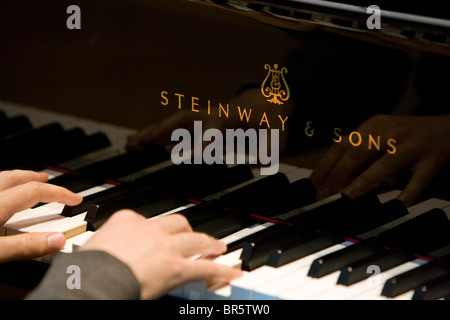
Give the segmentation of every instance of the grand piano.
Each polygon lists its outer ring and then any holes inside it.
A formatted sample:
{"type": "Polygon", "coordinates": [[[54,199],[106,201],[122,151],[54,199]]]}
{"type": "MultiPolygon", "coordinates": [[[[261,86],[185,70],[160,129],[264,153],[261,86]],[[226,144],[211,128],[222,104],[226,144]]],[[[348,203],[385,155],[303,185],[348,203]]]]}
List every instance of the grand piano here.
{"type": "MultiPolygon", "coordinates": [[[[413,204],[407,206],[395,199],[408,182],[409,171],[402,172],[365,195],[351,200],[336,194],[318,202],[309,175],[335,140],[350,134],[350,143],[356,148],[377,147],[381,153],[397,151],[389,135],[357,131],[361,123],[378,114],[424,116],[449,114],[450,30],[450,1],[442,0],[424,2],[346,0],[337,2],[317,0],[255,1],[148,0],[2,1],[0,13],[0,99],[1,169],[24,168],[48,171],[52,182],[83,194],[86,201],[78,207],[35,207],[33,224],[19,216],[1,228],[2,235],[58,229],[65,232],[69,242],[62,254],[75,250],[117,209],[129,206],[150,218],[176,211],[186,215],[195,229],[226,240],[229,251],[216,261],[245,270],[244,276],[228,285],[212,287],[204,283],[192,283],[167,294],[170,299],[287,299],[449,299],[449,262],[450,172],[445,165],[413,204]],[[125,147],[128,136],[150,126],[155,126],[182,119],[199,120],[219,126],[221,130],[232,128],[279,130],[280,167],[278,173],[264,177],[256,165],[245,164],[173,166],[170,156],[171,141],[145,146],[144,151],[130,153],[125,147]],[[382,279],[377,288],[369,287],[369,266],[376,266],[382,279]],[[152,197],[157,183],[167,189],[163,197],[152,197]],[[177,189],[166,181],[180,181],[177,189]],[[381,11],[372,11],[375,4],[381,11]]],[[[50,265],[53,255],[34,260],[13,262],[0,265],[1,299],[21,299],[36,286],[50,265]]]]}

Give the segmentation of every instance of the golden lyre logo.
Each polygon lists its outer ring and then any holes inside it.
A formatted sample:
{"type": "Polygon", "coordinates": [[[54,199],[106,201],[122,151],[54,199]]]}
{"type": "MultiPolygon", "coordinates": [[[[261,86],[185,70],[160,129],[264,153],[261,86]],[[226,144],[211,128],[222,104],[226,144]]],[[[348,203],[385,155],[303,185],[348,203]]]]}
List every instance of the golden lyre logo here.
{"type": "Polygon", "coordinates": [[[284,104],[290,97],[290,91],[285,79],[283,75],[289,71],[284,67],[280,69],[278,65],[274,64],[273,69],[270,65],[266,64],[264,68],[269,71],[261,86],[261,92],[265,98],[266,97],[268,102],[280,105],[284,104]]]}

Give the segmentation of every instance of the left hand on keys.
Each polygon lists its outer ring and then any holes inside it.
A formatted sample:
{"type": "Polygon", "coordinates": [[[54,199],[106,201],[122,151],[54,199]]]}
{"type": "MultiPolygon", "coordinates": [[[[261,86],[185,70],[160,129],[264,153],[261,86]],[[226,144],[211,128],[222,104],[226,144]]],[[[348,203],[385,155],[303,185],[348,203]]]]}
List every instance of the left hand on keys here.
{"type": "MultiPolygon", "coordinates": [[[[16,213],[31,207],[40,202],[57,202],[69,205],[76,205],[83,201],[81,197],[64,188],[54,185],[46,183],[48,178],[47,174],[24,170],[0,171],[0,226],[2,226],[16,213]]],[[[62,249],[65,244],[65,238],[63,234],[50,232],[48,233],[26,233],[18,235],[0,237],[0,263],[16,260],[36,258],[62,249]]]]}

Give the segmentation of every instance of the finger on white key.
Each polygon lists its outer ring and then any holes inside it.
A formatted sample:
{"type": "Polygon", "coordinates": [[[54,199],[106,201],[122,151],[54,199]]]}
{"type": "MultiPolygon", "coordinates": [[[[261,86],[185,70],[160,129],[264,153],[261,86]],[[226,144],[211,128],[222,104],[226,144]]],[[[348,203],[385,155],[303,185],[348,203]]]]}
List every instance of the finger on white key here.
{"type": "Polygon", "coordinates": [[[64,188],[46,183],[36,182],[29,182],[4,191],[0,193],[0,202],[4,204],[0,209],[0,225],[2,225],[8,221],[15,213],[31,207],[40,202],[56,202],[64,204],[73,205],[79,204],[82,200],[82,197],[64,188]]]}
{"type": "MultiPolygon", "coordinates": [[[[208,288],[213,287],[214,284],[203,282],[192,282],[194,283],[189,283],[185,285],[181,288],[181,292],[178,292],[183,298],[191,300],[205,299],[208,288]]],[[[240,269],[241,261],[239,258],[242,251],[242,249],[239,249],[224,255],[220,256],[213,260],[216,263],[230,267],[240,269]]]]}

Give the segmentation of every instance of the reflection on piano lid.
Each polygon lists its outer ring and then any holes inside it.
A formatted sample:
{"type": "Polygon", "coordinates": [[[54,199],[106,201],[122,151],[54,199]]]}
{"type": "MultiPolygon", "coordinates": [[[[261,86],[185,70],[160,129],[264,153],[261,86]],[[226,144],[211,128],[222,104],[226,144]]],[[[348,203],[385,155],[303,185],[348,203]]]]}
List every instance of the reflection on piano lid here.
{"type": "MultiPolygon", "coordinates": [[[[243,269],[245,275],[226,286],[207,283],[193,283],[172,291],[169,296],[191,299],[448,299],[449,211],[450,202],[447,180],[439,194],[429,187],[423,200],[408,209],[394,197],[400,193],[395,183],[376,193],[349,200],[338,195],[316,202],[314,189],[309,179],[311,169],[285,164],[296,162],[288,157],[277,175],[265,177],[247,165],[175,166],[170,159],[167,148],[157,146],[143,153],[127,153],[124,147],[127,136],[136,128],[158,122],[165,116],[195,108],[198,100],[205,111],[208,102],[228,104],[243,87],[261,90],[266,64],[289,64],[289,80],[300,120],[319,115],[318,121],[339,127],[341,118],[365,118],[374,113],[402,113],[392,107],[400,94],[410,113],[417,93],[412,82],[420,82],[426,111],[434,112],[433,106],[447,113],[447,83],[435,77],[435,70],[445,74],[449,53],[449,1],[438,0],[419,5],[405,1],[378,1],[382,13],[381,30],[366,30],[368,1],[324,1],[152,0],[80,0],[83,25],[82,30],[67,30],[63,18],[69,1],[31,2],[17,0],[3,3],[0,26],[16,31],[0,33],[9,50],[1,51],[1,98],[99,119],[101,122],[0,102],[0,169],[25,168],[47,172],[51,183],[66,187],[84,197],[83,204],[74,207],[42,203],[14,215],[0,230],[0,235],[45,231],[63,232],[69,240],[61,254],[72,252],[88,240],[114,211],[125,207],[133,209],[150,219],[178,212],[186,216],[194,229],[222,239],[228,246],[227,252],[215,262],[243,269]],[[164,106],[163,90],[170,91],[171,106],[164,106]],[[27,21],[37,29],[16,21],[27,21]],[[334,114],[336,104],[343,109],[334,114]]],[[[0,282],[29,290],[35,286],[54,256],[50,255],[33,261],[0,265],[0,282]]],[[[288,105],[273,106],[264,99],[263,110],[278,119],[289,115],[290,127],[304,132],[304,126],[291,120],[288,105]]],[[[262,113],[255,102],[253,114],[262,113]]],[[[252,99],[245,107],[254,107],[252,99]]],[[[293,141],[303,147],[303,141],[293,141]]]]}
{"type": "MultiPolygon", "coordinates": [[[[416,46],[412,43],[403,42],[407,39],[445,48],[450,47],[450,2],[446,0],[437,0],[424,2],[410,1],[378,1],[354,0],[331,1],[323,0],[294,0],[276,1],[230,0],[226,1],[212,0],[211,2],[240,11],[261,21],[296,30],[301,30],[305,27],[305,23],[318,26],[369,34],[374,37],[392,42],[402,43],[407,46],[416,46]],[[380,27],[375,30],[369,30],[366,23],[368,18],[373,12],[367,9],[374,4],[380,9],[380,27]]],[[[445,50],[435,49],[442,54],[445,50]]],[[[422,49],[426,50],[426,46],[418,46],[422,49]]]]}
{"type": "MultiPolygon", "coordinates": [[[[176,212],[186,215],[195,230],[204,232],[222,239],[228,246],[228,253],[216,258],[215,262],[243,269],[244,275],[227,285],[200,283],[190,283],[171,292],[169,296],[187,299],[432,299],[449,298],[450,289],[440,283],[448,283],[449,272],[448,259],[450,252],[450,200],[430,199],[408,208],[395,199],[399,191],[393,190],[380,194],[367,194],[351,201],[338,195],[316,202],[314,189],[307,178],[312,171],[282,164],[280,173],[273,176],[258,176],[258,171],[246,166],[173,166],[163,149],[156,148],[144,155],[147,168],[137,156],[120,150],[111,154],[111,146],[99,145],[83,154],[75,153],[69,167],[60,163],[47,167],[38,154],[31,154],[28,162],[52,175],[51,183],[58,183],[78,192],[90,203],[87,208],[68,208],[54,203],[44,204],[18,213],[2,227],[3,236],[23,232],[56,231],[65,233],[67,240],[66,248],[57,254],[67,254],[81,246],[114,211],[124,207],[130,207],[152,219],[176,212]],[[82,170],[100,163],[128,164],[128,170],[108,165],[99,176],[97,171],[82,170]],[[172,183],[165,185],[164,180],[177,181],[179,188],[171,188],[172,183]],[[103,152],[105,160],[94,159],[103,152]]],[[[30,290],[37,284],[54,255],[50,255],[29,263],[10,263],[0,266],[1,282],[30,290]]],[[[34,124],[39,111],[5,104],[0,119],[6,123],[13,120],[20,110],[34,124]]],[[[71,124],[83,131],[84,119],[74,119],[71,124]]],[[[86,143],[83,135],[71,142],[73,147],[86,143]]],[[[17,128],[16,136],[39,128],[17,128]]],[[[45,113],[46,121],[58,122],[58,116],[45,113]]],[[[64,127],[62,131],[67,132],[74,128],[64,127]]],[[[86,128],[93,124],[88,120],[86,128]]],[[[102,126],[114,131],[114,127],[102,126]]],[[[61,115],[61,124],[66,116],[61,115]]],[[[9,139],[3,136],[0,142],[9,139]]],[[[47,144],[54,145],[50,139],[47,144]]]]}

